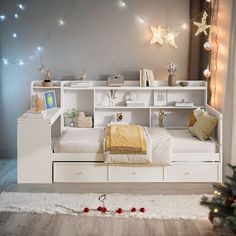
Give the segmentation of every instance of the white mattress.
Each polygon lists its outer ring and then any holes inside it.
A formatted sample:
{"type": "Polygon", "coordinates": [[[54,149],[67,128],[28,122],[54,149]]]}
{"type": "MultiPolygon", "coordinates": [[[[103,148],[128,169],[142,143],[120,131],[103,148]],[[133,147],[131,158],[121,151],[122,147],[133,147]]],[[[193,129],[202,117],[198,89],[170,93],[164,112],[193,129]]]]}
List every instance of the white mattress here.
{"type": "Polygon", "coordinates": [[[172,137],[173,147],[173,153],[215,153],[217,150],[216,144],[212,141],[211,140],[201,141],[197,138],[191,135],[189,131],[187,130],[169,130],[170,133],[172,137]]]}
{"type": "Polygon", "coordinates": [[[69,129],[64,132],[60,137],[56,144],[54,146],[54,152],[57,153],[102,153],[103,151],[103,147],[104,129],[98,128],[85,129],[81,128],[75,128],[73,129],[69,129]]]}

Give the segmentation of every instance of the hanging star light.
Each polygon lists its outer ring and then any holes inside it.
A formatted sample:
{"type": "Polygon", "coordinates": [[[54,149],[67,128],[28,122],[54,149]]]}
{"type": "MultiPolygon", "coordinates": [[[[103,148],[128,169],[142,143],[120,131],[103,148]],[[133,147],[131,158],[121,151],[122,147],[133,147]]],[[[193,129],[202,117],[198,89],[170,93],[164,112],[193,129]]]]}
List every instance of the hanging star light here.
{"type": "Polygon", "coordinates": [[[209,27],[210,29],[210,25],[208,25],[206,24],[206,20],[208,15],[206,11],[204,11],[201,21],[202,22],[194,22],[194,26],[195,24],[198,28],[197,33],[196,31],[195,36],[197,36],[201,33],[203,32],[207,37],[207,31],[206,31],[209,27]]]}
{"type": "Polygon", "coordinates": [[[164,44],[168,44],[175,48],[177,48],[176,41],[175,43],[175,39],[179,34],[179,32],[170,32],[168,29],[165,35],[165,37],[164,44]]]}
{"type": "Polygon", "coordinates": [[[152,32],[153,35],[150,43],[152,44],[157,43],[161,45],[164,45],[163,34],[163,30],[160,25],[157,27],[150,26],[152,27],[150,28],[152,32]]]}

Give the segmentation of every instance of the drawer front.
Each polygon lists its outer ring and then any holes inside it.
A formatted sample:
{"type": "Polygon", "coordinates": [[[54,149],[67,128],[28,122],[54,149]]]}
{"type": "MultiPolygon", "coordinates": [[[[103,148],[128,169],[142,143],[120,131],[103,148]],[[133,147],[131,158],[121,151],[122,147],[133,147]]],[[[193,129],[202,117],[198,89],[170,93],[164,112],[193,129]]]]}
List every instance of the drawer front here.
{"type": "Polygon", "coordinates": [[[178,166],[177,164],[172,166],[164,167],[164,180],[167,182],[215,182],[219,181],[219,166],[218,164],[200,165],[202,164],[183,165],[179,164],[178,166]]]}
{"type": "Polygon", "coordinates": [[[58,162],[54,162],[54,169],[53,173],[54,177],[54,182],[107,182],[107,168],[108,167],[97,164],[77,163],[58,162]]]}
{"type": "Polygon", "coordinates": [[[108,173],[108,178],[110,182],[162,182],[163,180],[163,167],[131,167],[109,166],[108,173]]]}

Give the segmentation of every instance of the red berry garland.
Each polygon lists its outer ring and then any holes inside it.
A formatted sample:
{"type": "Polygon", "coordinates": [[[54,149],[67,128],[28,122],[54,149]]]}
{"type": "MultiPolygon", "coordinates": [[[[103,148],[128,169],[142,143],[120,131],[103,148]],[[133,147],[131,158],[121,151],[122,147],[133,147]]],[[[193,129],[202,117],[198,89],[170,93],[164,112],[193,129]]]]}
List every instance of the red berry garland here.
{"type": "Polygon", "coordinates": [[[102,211],[103,207],[99,206],[97,209],[98,211],[102,211]]]}
{"type": "Polygon", "coordinates": [[[102,210],[103,213],[106,213],[107,212],[107,208],[105,207],[103,207],[102,210]]]}
{"type": "Polygon", "coordinates": [[[123,211],[122,208],[118,208],[117,211],[118,214],[122,214],[123,211]]]}
{"type": "Polygon", "coordinates": [[[140,212],[144,213],[145,212],[145,208],[141,207],[143,208],[140,208],[140,212]]]}
{"type": "Polygon", "coordinates": [[[87,207],[85,208],[84,209],[84,213],[88,213],[89,212],[89,208],[87,207]]]}
{"type": "Polygon", "coordinates": [[[131,212],[136,212],[136,208],[134,206],[132,209],[131,207],[131,212]]]}

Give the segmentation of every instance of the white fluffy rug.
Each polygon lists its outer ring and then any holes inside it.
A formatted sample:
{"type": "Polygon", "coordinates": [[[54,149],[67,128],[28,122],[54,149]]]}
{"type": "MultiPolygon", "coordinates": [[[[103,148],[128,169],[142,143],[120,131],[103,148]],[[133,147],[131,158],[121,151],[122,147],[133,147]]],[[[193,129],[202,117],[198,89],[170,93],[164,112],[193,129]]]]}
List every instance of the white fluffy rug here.
{"type": "Polygon", "coordinates": [[[200,206],[201,195],[139,195],[113,194],[108,194],[105,203],[107,209],[115,211],[119,208],[126,210],[121,214],[108,212],[104,214],[95,210],[87,213],[83,213],[83,208],[87,207],[91,209],[97,209],[98,206],[101,206],[101,202],[98,200],[99,194],[92,193],[84,194],[69,194],[47,193],[34,193],[2,192],[0,195],[0,211],[9,212],[29,212],[36,213],[59,214],[77,214],[56,205],[61,205],[76,211],[82,211],[80,214],[88,216],[119,217],[124,217],[126,218],[131,217],[145,219],[194,219],[203,220],[207,219],[208,213],[208,209],[200,206]],[[137,209],[145,207],[145,213],[139,212],[131,213],[130,210],[133,206],[137,209]]]}

